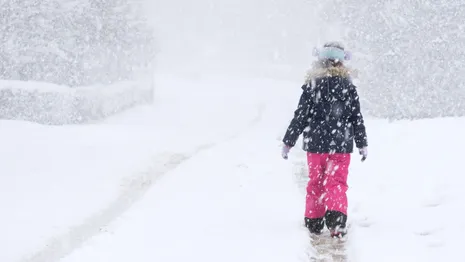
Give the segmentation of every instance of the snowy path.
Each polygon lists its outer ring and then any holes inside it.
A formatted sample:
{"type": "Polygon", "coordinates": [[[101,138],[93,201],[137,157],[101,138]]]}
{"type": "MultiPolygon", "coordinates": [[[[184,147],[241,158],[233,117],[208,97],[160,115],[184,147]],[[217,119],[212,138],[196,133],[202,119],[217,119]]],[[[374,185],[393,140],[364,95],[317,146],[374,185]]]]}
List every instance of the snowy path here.
{"type": "Polygon", "coordinates": [[[157,103],[155,107],[143,106],[111,119],[102,124],[78,126],[51,127],[13,121],[0,121],[2,149],[0,153],[4,161],[0,178],[0,200],[5,215],[0,218],[0,242],[5,248],[0,251],[0,261],[51,261],[70,252],[93,235],[101,231],[103,226],[127,209],[157,177],[200,151],[233,137],[246,129],[260,117],[262,108],[246,97],[239,102],[232,100],[239,92],[229,86],[214,89],[206,83],[162,77],[157,86],[157,103]],[[241,105],[234,112],[228,113],[233,105],[241,105]],[[196,129],[186,133],[194,125],[196,129]],[[211,106],[218,108],[211,111],[211,106]]]}
{"type": "MultiPolygon", "coordinates": [[[[9,249],[0,251],[0,261],[54,262],[101,261],[258,261],[308,261],[311,250],[306,230],[302,226],[306,172],[303,152],[298,147],[291,151],[290,161],[280,159],[280,140],[296,104],[299,93],[298,84],[263,80],[233,80],[204,79],[199,82],[168,79],[167,83],[177,82],[175,86],[161,83],[156,107],[140,107],[98,125],[63,128],[47,128],[21,123],[2,122],[4,167],[0,180],[1,204],[6,208],[0,222],[1,232],[0,243],[9,249]]],[[[369,119],[367,124],[370,143],[370,155],[366,163],[360,163],[358,155],[354,154],[349,179],[349,221],[352,225],[347,250],[347,261],[363,262],[380,261],[460,261],[460,237],[465,230],[453,223],[459,221],[465,206],[462,200],[463,175],[460,166],[465,119],[444,119],[394,122],[369,119]]]]}
{"type": "Polygon", "coordinates": [[[290,166],[281,160],[276,153],[278,142],[266,123],[270,123],[274,120],[270,118],[243,135],[198,154],[162,178],[147,192],[146,196],[112,225],[105,234],[101,234],[85,244],[85,247],[63,261],[209,261],[297,261],[306,259],[306,232],[301,227],[301,199],[293,179],[289,174],[290,166]],[[249,145],[252,140],[255,144],[249,145]]]}
{"type": "MultiPolygon", "coordinates": [[[[32,262],[45,262],[58,260],[83,244],[90,238],[100,233],[109,224],[116,218],[122,214],[144,195],[147,190],[156,182],[158,178],[176,168],[197,155],[214,147],[230,140],[241,134],[242,130],[249,128],[261,120],[262,114],[263,106],[259,105],[253,110],[249,111],[251,119],[243,119],[248,121],[244,126],[230,134],[223,131],[219,137],[223,136],[220,140],[215,141],[210,138],[211,142],[195,142],[197,143],[190,152],[178,153],[166,152],[160,153],[152,157],[153,161],[145,170],[136,174],[132,174],[129,180],[123,185],[119,195],[113,201],[77,226],[70,229],[65,233],[52,239],[45,248],[24,260],[32,262]]],[[[146,107],[130,111],[123,117],[119,117],[115,120],[110,120],[106,122],[120,125],[128,120],[133,122],[135,113],[139,117],[144,116],[143,120],[151,119],[146,116],[154,116],[153,108],[146,107]],[[142,114],[140,110],[146,111],[142,114]]],[[[160,129],[155,124],[151,126],[156,130],[160,129]]],[[[206,132],[206,130],[196,130],[198,131],[206,132]]],[[[176,139],[176,137],[170,137],[170,139],[176,139]]]]}

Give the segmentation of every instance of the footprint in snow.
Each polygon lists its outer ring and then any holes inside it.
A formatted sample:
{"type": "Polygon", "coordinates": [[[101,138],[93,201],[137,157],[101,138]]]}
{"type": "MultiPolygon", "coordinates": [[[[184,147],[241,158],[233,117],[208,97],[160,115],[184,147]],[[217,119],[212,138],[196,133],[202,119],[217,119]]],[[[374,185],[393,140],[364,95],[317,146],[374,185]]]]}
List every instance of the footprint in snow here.
{"type": "Polygon", "coordinates": [[[432,236],[439,232],[443,230],[443,228],[429,228],[431,229],[418,230],[413,233],[417,235],[423,237],[432,236]]]}
{"type": "Polygon", "coordinates": [[[423,206],[427,208],[434,208],[439,206],[445,202],[445,198],[447,197],[443,196],[440,195],[433,198],[427,199],[423,201],[423,206]]]}
{"type": "Polygon", "coordinates": [[[361,220],[356,222],[357,226],[365,228],[372,227],[370,226],[374,225],[374,221],[369,220],[367,219],[363,219],[365,220],[361,220]]]}

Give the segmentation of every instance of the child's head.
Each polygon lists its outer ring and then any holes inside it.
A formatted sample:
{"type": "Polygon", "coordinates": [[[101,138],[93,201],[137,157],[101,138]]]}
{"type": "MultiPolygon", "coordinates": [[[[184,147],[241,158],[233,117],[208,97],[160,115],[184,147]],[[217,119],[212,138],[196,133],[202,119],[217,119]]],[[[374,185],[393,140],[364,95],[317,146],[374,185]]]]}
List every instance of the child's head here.
{"type": "Polygon", "coordinates": [[[343,66],[343,61],[349,59],[349,53],[344,50],[344,46],[339,42],[326,42],[321,49],[317,50],[316,51],[316,55],[318,58],[318,62],[325,67],[334,66],[343,66]]]}

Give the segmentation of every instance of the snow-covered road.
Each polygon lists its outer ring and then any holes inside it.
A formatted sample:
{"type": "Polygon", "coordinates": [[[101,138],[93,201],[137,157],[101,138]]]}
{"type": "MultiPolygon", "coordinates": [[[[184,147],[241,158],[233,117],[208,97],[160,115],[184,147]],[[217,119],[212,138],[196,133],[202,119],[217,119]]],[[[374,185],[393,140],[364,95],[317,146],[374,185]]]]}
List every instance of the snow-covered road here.
{"type": "Polygon", "coordinates": [[[280,162],[277,146],[276,136],[261,122],[236,138],[218,144],[196,155],[162,178],[147,192],[146,196],[109,228],[112,233],[102,234],[88,242],[85,247],[63,261],[186,261],[294,261],[305,258],[305,232],[299,226],[301,219],[301,200],[296,186],[285,163],[280,162]],[[111,252],[118,249],[122,252],[111,252]]]}
{"type": "MultiPolygon", "coordinates": [[[[0,261],[52,262],[103,261],[249,261],[309,261],[310,247],[306,230],[302,226],[305,177],[304,153],[298,148],[293,149],[288,162],[280,158],[280,140],[296,105],[300,91],[299,84],[261,79],[233,79],[214,77],[193,80],[166,76],[157,79],[156,102],[155,106],[141,106],[100,124],[62,127],[46,127],[27,123],[7,121],[0,122],[1,156],[4,161],[0,178],[0,199],[4,214],[0,219],[0,245],[0,261]]],[[[465,230],[455,225],[464,209],[461,193],[460,149],[465,145],[465,140],[461,136],[465,126],[465,119],[449,119],[395,122],[369,119],[367,123],[370,147],[369,159],[363,165],[355,153],[349,179],[349,220],[352,225],[346,261],[417,261],[458,260],[460,236],[465,230]]]]}

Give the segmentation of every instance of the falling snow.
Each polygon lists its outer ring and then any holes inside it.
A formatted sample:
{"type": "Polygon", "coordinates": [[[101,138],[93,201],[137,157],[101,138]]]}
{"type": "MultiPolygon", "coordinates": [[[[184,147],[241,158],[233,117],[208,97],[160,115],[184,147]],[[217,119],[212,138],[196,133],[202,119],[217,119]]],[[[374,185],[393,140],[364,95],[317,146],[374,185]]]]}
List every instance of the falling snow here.
{"type": "MultiPolygon", "coordinates": [[[[337,255],[339,261],[373,262],[463,261],[462,240],[465,230],[459,222],[464,209],[461,161],[465,126],[465,4],[458,0],[389,1],[333,0],[251,0],[247,1],[227,0],[139,0],[2,0],[0,4],[0,142],[1,146],[0,201],[2,212],[0,219],[0,261],[16,262],[179,261],[227,261],[308,262],[318,253],[303,225],[306,192],[316,195],[316,188],[307,188],[309,165],[304,151],[313,146],[319,151],[327,141],[332,155],[339,148],[349,148],[354,140],[368,140],[370,156],[363,163],[356,147],[350,158],[348,200],[349,238],[337,255]],[[328,41],[341,41],[353,55],[347,63],[354,90],[338,83],[330,90],[317,87],[320,83],[308,75],[314,61],[313,49],[328,41]],[[289,132],[296,140],[285,162],[280,155],[283,133],[293,117],[294,125],[289,132]],[[321,111],[298,104],[301,97],[320,106],[330,103],[324,114],[316,116],[321,111]],[[358,110],[354,100],[361,103],[361,114],[355,114],[357,121],[347,121],[344,109],[358,110]],[[87,115],[90,120],[79,126],[81,118],[87,115]],[[150,83],[150,89],[140,85],[139,81],[150,83]],[[35,121],[38,119],[54,119],[59,121],[35,121]],[[80,108],[85,114],[75,114],[80,108]],[[367,136],[361,130],[366,126],[367,136]]],[[[329,161],[330,170],[320,184],[328,186],[341,166],[329,161]]],[[[321,205],[330,198],[324,192],[315,201],[321,205]]],[[[322,257],[334,255],[334,248],[326,248],[322,257]]],[[[337,185],[330,194],[344,189],[337,185]]]]}

